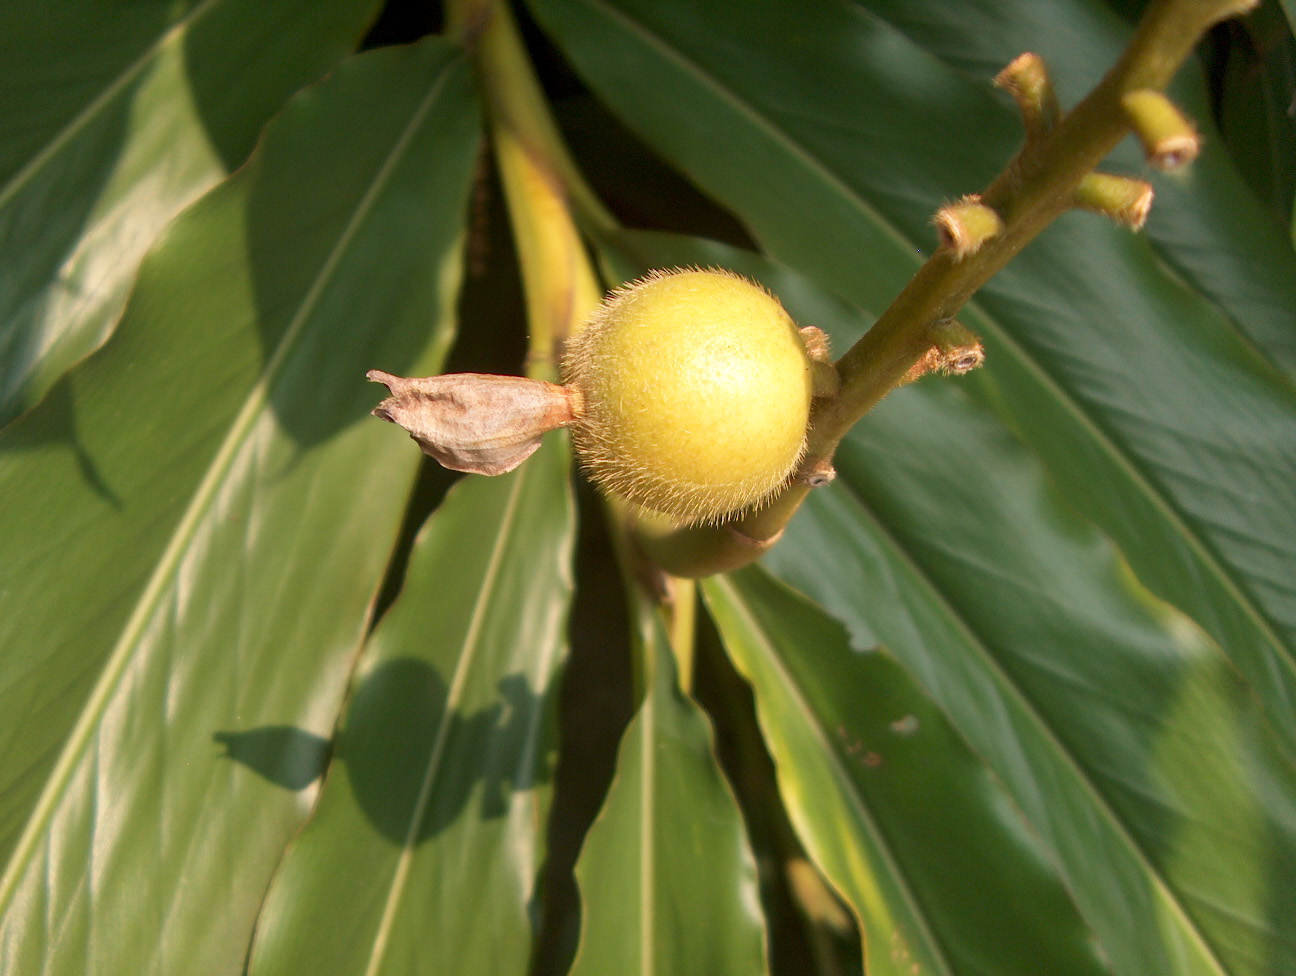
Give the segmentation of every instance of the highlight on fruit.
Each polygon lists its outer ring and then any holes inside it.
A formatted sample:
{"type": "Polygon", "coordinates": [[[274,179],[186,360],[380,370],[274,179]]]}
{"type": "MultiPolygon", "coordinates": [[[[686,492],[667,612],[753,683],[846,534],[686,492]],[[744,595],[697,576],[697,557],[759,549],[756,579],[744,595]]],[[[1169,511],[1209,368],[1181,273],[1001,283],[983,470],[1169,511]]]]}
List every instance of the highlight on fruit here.
{"type": "Polygon", "coordinates": [[[428,455],[453,470],[493,475],[512,470],[536,449],[545,431],[571,426],[577,455],[593,482],[635,504],[689,524],[717,521],[759,504],[788,482],[804,453],[811,401],[828,374],[826,338],[816,329],[799,330],[777,299],[757,284],[727,271],[690,269],[655,272],[610,294],[568,346],[563,365],[564,386],[520,377],[462,374],[409,379],[372,369],[367,378],[387,386],[391,395],[372,412],[404,428],[428,455]]]}

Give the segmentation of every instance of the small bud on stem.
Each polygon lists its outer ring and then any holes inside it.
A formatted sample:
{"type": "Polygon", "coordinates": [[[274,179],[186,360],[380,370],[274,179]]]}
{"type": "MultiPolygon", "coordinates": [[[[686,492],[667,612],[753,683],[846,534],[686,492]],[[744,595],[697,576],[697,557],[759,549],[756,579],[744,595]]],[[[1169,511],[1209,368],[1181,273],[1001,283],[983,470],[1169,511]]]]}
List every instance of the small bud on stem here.
{"type": "Polygon", "coordinates": [[[1193,160],[1200,150],[1200,138],[1193,125],[1170,99],[1161,92],[1149,89],[1142,89],[1125,93],[1121,99],[1121,104],[1152,165],[1162,170],[1174,169],[1193,160]]]}
{"type": "Polygon", "coordinates": [[[1137,231],[1141,229],[1146,221],[1154,196],[1152,186],[1145,181],[1114,175],[1094,172],[1086,175],[1074,194],[1074,204],[1079,208],[1101,214],[1118,223],[1137,231]]]}
{"type": "Polygon", "coordinates": [[[805,326],[798,330],[807,353],[811,360],[816,362],[831,363],[830,339],[825,331],[815,326],[805,326]]]}
{"type": "Polygon", "coordinates": [[[911,382],[929,372],[938,371],[948,375],[962,375],[982,365],[985,359],[984,349],[980,340],[976,335],[956,320],[948,319],[934,324],[929,332],[932,344],[925,354],[911,367],[902,380],[900,385],[911,382]]]}
{"type": "Polygon", "coordinates": [[[954,203],[942,207],[934,217],[942,248],[951,251],[956,259],[961,260],[977,252],[986,242],[1002,233],[1004,225],[998,213],[980,202],[980,196],[969,195],[954,203]]]}
{"type": "Polygon", "coordinates": [[[831,460],[826,458],[807,459],[798,470],[794,479],[796,483],[812,488],[825,486],[833,481],[836,476],[836,470],[831,460]]]}
{"type": "Polygon", "coordinates": [[[836,395],[841,385],[840,377],[832,362],[829,337],[822,329],[814,326],[808,326],[798,329],[811,364],[812,395],[816,398],[830,397],[836,395]]]}
{"type": "Polygon", "coordinates": [[[1063,114],[1044,62],[1038,55],[1027,52],[1018,56],[995,77],[995,84],[1008,92],[1016,102],[1023,119],[1028,141],[1033,141],[1053,129],[1063,114]]]}

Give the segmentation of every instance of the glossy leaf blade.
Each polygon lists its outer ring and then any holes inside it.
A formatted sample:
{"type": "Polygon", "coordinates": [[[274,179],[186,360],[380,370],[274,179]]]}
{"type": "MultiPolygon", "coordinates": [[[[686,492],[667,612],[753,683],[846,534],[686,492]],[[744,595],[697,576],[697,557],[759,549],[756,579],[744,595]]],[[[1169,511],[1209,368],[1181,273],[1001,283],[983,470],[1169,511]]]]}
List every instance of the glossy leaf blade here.
{"type": "Polygon", "coordinates": [[[0,622],[6,654],[0,662],[1,797],[0,969],[25,973],[226,973],[242,962],[255,912],[284,844],[305,815],[346,676],[389,555],[419,455],[399,432],[367,416],[378,395],[362,378],[368,366],[402,371],[435,366],[448,343],[464,209],[478,141],[475,105],[462,59],[449,46],[434,42],[347,61],[326,84],[298,96],[269,132],[252,163],[185,214],[147,258],[121,327],[109,344],[0,436],[0,492],[9,502],[0,530],[0,622]]]}
{"type": "Polygon", "coordinates": [[[289,94],[323,72],[354,45],[378,6],[373,0],[321,4],[296,0],[201,0],[185,3],[53,3],[13,0],[0,7],[0,113],[6,121],[6,136],[0,149],[0,258],[5,270],[0,292],[0,426],[41,397],[65,370],[103,342],[116,323],[141,258],[158,233],[179,212],[244,160],[259,129],[289,94]]]}
{"type": "MultiPolygon", "coordinates": [[[[963,320],[986,337],[990,365],[970,388],[1029,440],[1073,504],[1112,534],[1143,581],[1206,628],[1255,689],[1293,758],[1296,753],[1296,536],[1296,393],[1290,380],[1255,349],[1256,342],[1281,366],[1296,323],[1296,257],[1281,241],[1259,254],[1250,248],[1226,317],[1212,300],[1167,272],[1147,243],[1086,213],[1064,216],[981,292],[963,320]]],[[[538,17],[597,91],[651,144],[740,217],[773,255],[875,315],[891,301],[933,242],[929,216],[944,198],[981,188],[1015,150],[1020,127],[1000,95],[944,65],[859,5],[774,2],[748,17],[734,4],[647,3],[642,0],[532,0],[538,17]]],[[[1235,176],[1203,167],[1201,188],[1170,214],[1190,214],[1205,201],[1225,212],[1242,188],[1235,176]]],[[[1230,241],[1205,229],[1191,240],[1203,263],[1235,261],[1230,241]]],[[[1248,229],[1257,211],[1253,203],[1237,216],[1248,229]]]]}
{"type": "Polygon", "coordinates": [[[570,560],[574,533],[566,447],[556,437],[517,471],[495,478],[472,477],[459,484],[425,526],[415,546],[401,595],[368,642],[338,739],[333,765],[313,819],[289,852],[261,914],[250,974],[524,973],[532,948],[536,881],[544,856],[558,676],[566,655],[565,627],[572,586],[570,560]]]}
{"type": "Polygon", "coordinates": [[[645,696],[620,745],[615,776],[603,808],[588,834],[575,869],[582,903],[582,930],[571,976],[600,976],[607,972],[648,976],[701,976],[766,973],[764,926],[753,861],[742,819],[715,757],[711,728],[698,707],[680,692],[668,636],[658,616],[641,605],[636,623],[637,650],[649,673],[645,696]]]}
{"type": "Polygon", "coordinates": [[[813,496],[767,561],[774,570],[867,636],[892,650],[996,774],[1054,859],[1116,973],[1274,974],[1296,972],[1296,921],[1290,900],[1275,894],[1296,884],[1296,777],[1254,697],[1216,646],[1184,617],[1146,593],[1107,543],[1049,492],[1035,463],[1007,433],[946,385],[895,393],[842,445],[835,486],[813,496]]]}
{"type": "Polygon", "coordinates": [[[1108,971],[1053,867],[992,774],[968,750],[943,717],[885,650],[854,651],[843,626],[754,566],[703,584],[730,657],[754,688],[763,731],[777,762],[781,792],[805,845],[863,922],[870,974],[950,973],[1100,973],[1108,971]]]}

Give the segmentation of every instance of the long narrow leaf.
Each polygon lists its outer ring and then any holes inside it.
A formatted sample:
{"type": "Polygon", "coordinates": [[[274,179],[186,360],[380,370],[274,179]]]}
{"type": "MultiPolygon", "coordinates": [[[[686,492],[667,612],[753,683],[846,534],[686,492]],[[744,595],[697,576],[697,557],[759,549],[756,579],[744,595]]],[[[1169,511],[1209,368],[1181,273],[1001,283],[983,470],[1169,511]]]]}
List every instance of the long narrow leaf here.
{"type": "Polygon", "coordinates": [[[711,729],[697,706],[679,691],[670,641],[657,614],[640,606],[636,626],[637,649],[649,672],[644,698],[620,745],[616,774],[604,806],[589,833],[576,867],[582,905],[582,931],[572,976],[599,976],[610,973],[650,976],[700,976],[758,974],[765,972],[764,920],[757,891],[755,866],[740,814],[714,754],[711,729]]]}
{"type": "Polygon", "coordinates": [[[753,687],[765,736],[777,761],[781,791],[806,847],[862,919],[869,974],[905,976],[915,971],[950,974],[1096,974],[1108,971],[1058,875],[989,770],[970,753],[939,712],[886,652],[852,650],[844,627],[755,567],[705,582],[704,589],[730,655],[753,687]]]}
{"type": "Polygon", "coordinates": [[[375,0],[317,3],[310,0],[190,0],[184,4],[8,1],[0,6],[0,111],[5,124],[0,146],[0,427],[42,396],[65,370],[100,344],[116,323],[141,258],[159,232],[177,213],[242,162],[261,127],[289,94],[324,71],[353,46],[377,7],[375,0]]]}
{"type": "Polygon", "coordinates": [[[250,974],[524,974],[532,950],[536,881],[544,855],[558,673],[565,658],[565,624],[572,586],[570,560],[574,532],[565,446],[555,439],[515,473],[460,483],[425,526],[414,549],[402,594],[367,645],[318,810],[284,862],[260,918],[250,974]]]}
{"type": "Polygon", "coordinates": [[[311,782],[402,513],[418,456],[406,439],[366,415],[376,392],[362,377],[367,366],[399,371],[436,366],[448,341],[465,201],[476,150],[477,120],[467,72],[454,49],[433,42],[349,61],[325,84],[296,98],[267,136],[253,162],[177,221],[144,263],[130,306],[113,340],[0,437],[0,645],[0,798],[0,970],[16,973],[229,973],[239,962],[270,872],[309,805],[311,782]]]}

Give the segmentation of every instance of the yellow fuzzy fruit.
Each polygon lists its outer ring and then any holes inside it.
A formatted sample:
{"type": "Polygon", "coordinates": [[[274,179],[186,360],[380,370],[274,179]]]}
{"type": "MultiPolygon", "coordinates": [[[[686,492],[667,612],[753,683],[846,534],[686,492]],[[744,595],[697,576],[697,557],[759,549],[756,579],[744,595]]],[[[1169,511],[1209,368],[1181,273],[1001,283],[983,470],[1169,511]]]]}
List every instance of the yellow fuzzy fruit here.
{"type": "Polygon", "coordinates": [[[637,504],[689,523],[714,522],[761,502],[784,483],[796,467],[804,449],[812,393],[810,360],[796,326],[777,300],[759,286],[728,272],[690,270],[654,273],[611,294],[570,343],[564,365],[564,381],[579,392],[581,403],[573,429],[577,454],[595,482],[637,504]]]}

